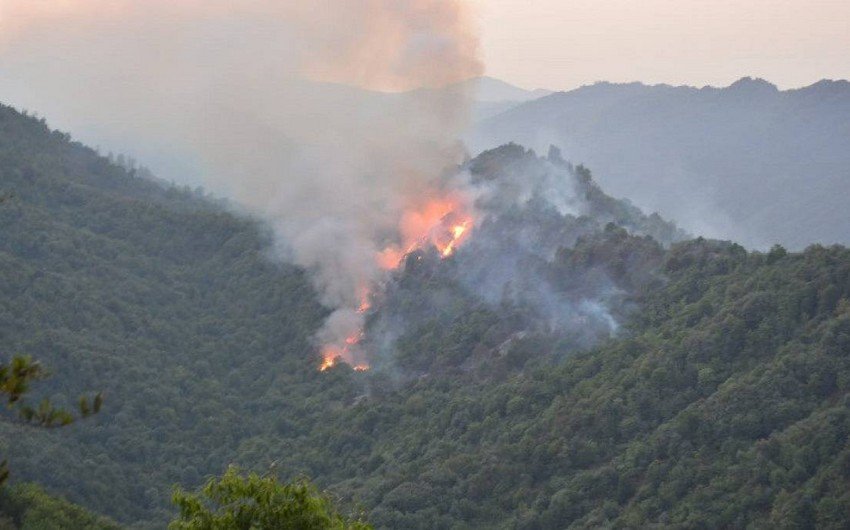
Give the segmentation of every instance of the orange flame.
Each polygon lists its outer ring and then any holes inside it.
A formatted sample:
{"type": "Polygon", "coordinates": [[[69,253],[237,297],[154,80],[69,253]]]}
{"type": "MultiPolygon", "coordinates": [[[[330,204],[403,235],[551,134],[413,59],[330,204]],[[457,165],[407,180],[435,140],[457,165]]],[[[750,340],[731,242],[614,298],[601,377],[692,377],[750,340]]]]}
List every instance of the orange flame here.
{"type": "MultiPolygon", "coordinates": [[[[346,338],[342,346],[331,345],[325,346],[322,352],[323,360],[319,368],[322,373],[334,367],[340,362],[350,358],[351,350],[359,344],[363,337],[363,331],[358,332],[346,338]]],[[[362,372],[370,368],[367,364],[359,364],[354,366],[354,370],[362,372]]]]}
{"type": "MultiPolygon", "coordinates": [[[[376,255],[376,262],[383,270],[396,270],[409,253],[432,244],[444,259],[453,255],[459,246],[467,240],[474,225],[474,220],[467,201],[459,195],[448,195],[440,199],[430,200],[419,207],[412,208],[403,215],[399,227],[401,238],[401,245],[389,245],[376,255]]],[[[329,345],[324,348],[322,353],[323,361],[318,369],[323,372],[332,368],[340,362],[348,362],[352,357],[352,350],[358,346],[364,337],[363,330],[358,330],[344,340],[344,344],[329,345]]],[[[360,314],[367,312],[371,307],[369,286],[363,286],[360,290],[361,302],[357,310],[360,314]]],[[[353,365],[354,371],[363,372],[369,370],[368,364],[362,363],[353,365]]]]}
{"type": "Polygon", "coordinates": [[[437,248],[443,258],[450,257],[468,236],[474,220],[463,197],[456,195],[448,195],[443,198],[429,201],[420,207],[412,209],[403,216],[400,225],[402,244],[398,246],[387,246],[376,258],[378,264],[385,270],[395,270],[407,254],[430,244],[437,248]]]}
{"type": "MultiPolygon", "coordinates": [[[[345,338],[343,346],[333,345],[327,345],[323,348],[322,355],[323,360],[319,368],[322,373],[337,365],[339,361],[344,361],[351,358],[351,350],[359,344],[363,337],[363,331],[359,330],[345,338]]],[[[370,292],[368,288],[364,286],[360,290],[360,295],[361,301],[359,306],[357,312],[362,314],[367,312],[371,307],[370,296],[370,292]]],[[[354,370],[362,372],[369,369],[368,364],[359,364],[354,366],[354,370]]]]}
{"type": "Polygon", "coordinates": [[[322,373],[323,372],[335,366],[339,357],[338,355],[334,355],[326,351],[323,355],[324,358],[322,363],[319,369],[322,373]]]}
{"type": "Polygon", "coordinates": [[[437,244],[438,249],[440,249],[441,255],[444,258],[451,256],[454,252],[458,245],[462,243],[464,239],[464,235],[468,233],[468,229],[470,222],[468,219],[451,227],[449,232],[451,236],[450,240],[441,249],[439,244],[437,244]]]}

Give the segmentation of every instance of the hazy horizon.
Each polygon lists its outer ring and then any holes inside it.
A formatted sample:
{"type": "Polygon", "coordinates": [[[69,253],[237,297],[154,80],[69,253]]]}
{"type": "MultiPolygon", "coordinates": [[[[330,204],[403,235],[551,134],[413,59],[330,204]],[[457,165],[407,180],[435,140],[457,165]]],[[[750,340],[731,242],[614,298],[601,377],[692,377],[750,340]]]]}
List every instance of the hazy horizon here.
{"type": "Polygon", "coordinates": [[[530,92],[540,90],[551,92],[569,92],[580,88],[605,83],[623,85],[636,83],[648,86],[661,86],[703,88],[708,87],[721,89],[726,88],[743,79],[763,80],[777,87],[779,91],[795,90],[807,87],[822,81],[845,81],[850,82],[850,77],[822,77],[798,86],[783,87],[771,79],[751,74],[743,74],[727,82],[700,84],[684,82],[680,83],[673,83],[661,81],[651,82],[641,79],[617,80],[604,78],[585,82],[578,85],[566,87],[555,87],[528,85],[513,82],[507,79],[495,76],[487,72],[482,76],[467,80],[472,82],[476,79],[490,79],[506,83],[510,85],[530,92]]]}
{"type": "Polygon", "coordinates": [[[605,79],[600,79],[584,82],[578,85],[566,87],[555,87],[527,85],[516,83],[486,73],[482,77],[504,82],[515,87],[528,91],[544,90],[551,92],[569,92],[580,88],[604,83],[620,85],[624,85],[637,83],[649,86],[689,87],[698,89],[707,87],[720,89],[727,88],[742,79],[750,78],[756,80],[760,79],[776,86],[779,91],[785,91],[796,90],[807,87],[822,81],[843,81],[850,82],[850,77],[822,77],[798,86],[783,87],[770,79],[754,75],[742,75],[723,83],[716,83],[698,84],[685,82],[681,83],[673,83],[661,81],[655,82],[650,82],[640,79],[621,80],[605,79]]]}
{"type": "Polygon", "coordinates": [[[624,0],[610,0],[605,2],[541,0],[531,3],[514,0],[474,0],[478,13],[482,52],[487,75],[527,89],[568,90],[599,81],[700,86],[725,86],[745,76],[764,78],[782,89],[791,89],[809,85],[822,79],[850,79],[850,2],[827,0],[804,1],[800,0],[734,2],[730,0],[716,2],[659,0],[635,3],[624,0]]]}

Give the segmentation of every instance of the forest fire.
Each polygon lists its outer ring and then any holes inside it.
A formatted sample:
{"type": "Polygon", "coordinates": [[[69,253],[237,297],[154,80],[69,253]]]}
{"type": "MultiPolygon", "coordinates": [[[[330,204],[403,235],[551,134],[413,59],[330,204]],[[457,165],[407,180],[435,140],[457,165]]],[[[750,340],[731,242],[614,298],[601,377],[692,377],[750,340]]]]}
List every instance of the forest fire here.
{"type": "MultiPolygon", "coordinates": [[[[449,258],[468,238],[474,225],[474,220],[466,201],[458,195],[453,195],[437,200],[432,200],[421,207],[412,209],[404,214],[399,225],[401,244],[388,246],[376,255],[376,261],[381,270],[392,271],[398,269],[406,255],[416,250],[430,246],[435,247],[443,259],[449,258]]],[[[342,344],[325,345],[322,354],[323,361],[318,369],[323,372],[332,368],[340,362],[345,362],[351,365],[355,371],[367,371],[370,367],[365,363],[354,363],[354,352],[364,337],[363,329],[358,329],[346,337],[342,344]]],[[[369,287],[361,287],[360,294],[361,302],[356,312],[363,316],[371,307],[371,293],[369,287]]]]}
{"type": "Polygon", "coordinates": [[[474,223],[465,200],[459,196],[449,196],[443,199],[431,201],[420,208],[411,210],[403,216],[400,226],[402,245],[386,247],[377,257],[378,263],[384,270],[395,270],[406,255],[418,249],[433,245],[444,259],[451,256],[467,238],[474,223]]]}
{"type": "MultiPolygon", "coordinates": [[[[319,370],[323,372],[328,370],[341,361],[352,365],[355,371],[367,371],[370,367],[366,364],[355,364],[353,361],[354,356],[353,349],[359,344],[363,337],[363,331],[359,328],[357,331],[347,336],[341,345],[330,344],[325,346],[322,351],[322,360],[319,370]]],[[[370,291],[368,287],[363,286],[359,289],[360,293],[360,303],[356,311],[358,315],[363,315],[371,308],[370,291]]]]}
{"type": "MultiPolygon", "coordinates": [[[[333,345],[325,347],[322,353],[323,361],[320,367],[320,371],[324,372],[333,367],[340,361],[346,362],[351,356],[351,349],[357,345],[362,339],[363,334],[361,330],[358,333],[350,336],[345,339],[345,343],[341,348],[333,345]]],[[[358,364],[353,367],[355,371],[366,371],[370,368],[365,364],[358,364]]]]}
{"type": "Polygon", "coordinates": [[[463,242],[464,236],[467,232],[469,227],[470,221],[463,221],[459,224],[453,225],[450,229],[451,239],[444,247],[440,249],[441,255],[445,258],[451,256],[459,244],[463,242]]]}

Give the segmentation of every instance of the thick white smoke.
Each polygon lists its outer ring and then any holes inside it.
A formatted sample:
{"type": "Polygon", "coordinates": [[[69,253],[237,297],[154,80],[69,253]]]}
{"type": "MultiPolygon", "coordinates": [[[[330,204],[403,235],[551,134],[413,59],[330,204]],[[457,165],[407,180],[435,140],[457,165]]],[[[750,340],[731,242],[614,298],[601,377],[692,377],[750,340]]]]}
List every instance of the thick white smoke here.
{"type": "Polygon", "coordinates": [[[478,44],[470,14],[460,0],[179,0],[0,0],[0,100],[36,110],[62,123],[112,139],[112,145],[146,144],[191,156],[203,169],[207,184],[270,220],[294,261],[310,270],[324,303],[336,310],[320,337],[337,343],[360,327],[363,288],[381,277],[375,256],[397,236],[402,213],[428,196],[433,180],[461,157],[456,140],[467,120],[467,95],[458,91],[429,90],[479,75],[478,44]],[[362,89],[390,91],[379,95],[362,89]]]}

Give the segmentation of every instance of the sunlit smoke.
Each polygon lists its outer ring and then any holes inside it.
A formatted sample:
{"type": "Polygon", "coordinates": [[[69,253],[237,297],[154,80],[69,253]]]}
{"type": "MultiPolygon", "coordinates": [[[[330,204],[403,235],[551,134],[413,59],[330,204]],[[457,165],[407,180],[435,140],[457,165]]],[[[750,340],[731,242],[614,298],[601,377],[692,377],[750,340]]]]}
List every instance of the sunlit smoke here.
{"type": "Polygon", "coordinates": [[[417,249],[430,245],[435,246],[443,257],[448,257],[467,239],[474,222],[473,203],[471,198],[457,191],[445,195],[441,198],[429,201],[418,207],[409,208],[404,212],[399,226],[400,236],[399,244],[387,245],[378,256],[378,263],[384,270],[395,270],[404,256],[417,249]]]}

